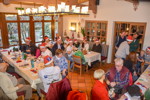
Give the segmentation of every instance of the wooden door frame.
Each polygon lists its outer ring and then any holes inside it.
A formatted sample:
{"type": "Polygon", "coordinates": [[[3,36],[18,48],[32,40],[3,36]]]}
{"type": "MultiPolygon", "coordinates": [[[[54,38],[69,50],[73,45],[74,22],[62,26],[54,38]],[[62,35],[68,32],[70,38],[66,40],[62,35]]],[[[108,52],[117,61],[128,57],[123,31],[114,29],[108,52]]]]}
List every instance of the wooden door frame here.
{"type": "MultiPolygon", "coordinates": [[[[115,54],[115,48],[116,34],[116,30],[117,32],[116,28],[116,24],[119,23],[123,23],[130,24],[129,31],[130,33],[131,28],[130,30],[131,25],[144,25],[145,26],[144,29],[142,43],[143,43],[144,43],[145,35],[146,30],[147,22],[130,22],[118,21],[114,21],[114,26],[115,24],[114,29],[113,41],[112,50],[112,54],[111,61],[113,64],[114,60],[115,56],[114,58],[115,54]]],[[[142,48],[143,48],[143,44],[142,44],[142,48]]]]}

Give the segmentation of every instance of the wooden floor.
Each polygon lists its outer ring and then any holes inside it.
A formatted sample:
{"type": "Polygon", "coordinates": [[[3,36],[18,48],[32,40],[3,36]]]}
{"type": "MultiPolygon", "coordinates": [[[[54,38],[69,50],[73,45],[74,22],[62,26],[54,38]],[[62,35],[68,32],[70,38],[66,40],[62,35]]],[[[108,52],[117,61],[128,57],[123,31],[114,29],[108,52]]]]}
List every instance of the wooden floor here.
{"type": "MultiPolygon", "coordinates": [[[[83,71],[81,77],[79,73],[80,72],[77,68],[74,72],[69,72],[68,77],[71,83],[71,86],[73,90],[78,90],[82,91],[86,93],[88,97],[88,100],[90,100],[90,95],[91,97],[90,92],[91,94],[91,89],[95,81],[93,77],[93,74],[96,69],[102,69],[106,72],[107,70],[113,66],[115,65],[111,64],[102,64],[100,67],[100,63],[96,63],[92,68],[93,69],[91,69],[87,72],[83,71]]],[[[39,100],[39,96],[38,98],[37,94],[33,93],[33,98],[30,100],[39,100]]],[[[17,99],[20,100],[21,100],[21,98],[17,99]]]]}

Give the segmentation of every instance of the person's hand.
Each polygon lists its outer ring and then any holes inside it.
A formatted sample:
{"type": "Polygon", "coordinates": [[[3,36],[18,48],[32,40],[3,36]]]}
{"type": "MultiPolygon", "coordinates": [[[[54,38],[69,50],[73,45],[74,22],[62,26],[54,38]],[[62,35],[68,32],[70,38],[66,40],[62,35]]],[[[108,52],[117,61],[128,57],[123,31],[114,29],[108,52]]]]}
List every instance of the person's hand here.
{"type": "Polygon", "coordinates": [[[105,81],[107,85],[110,85],[110,82],[107,78],[105,81]]]}
{"type": "Polygon", "coordinates": [[[124,100],[128,98],[124,95],[123,95],[117,100],[124,100]]]}
{"type": "Polygon", "coordinates": [[[112,87],[114,87],[116,84],[116,82],[111,82],[110,85],[112,87]]]}
{"type": "Polygon", "coordinates": [[[66,72],[65,74],[66,70],[65,68],[62,72],[63,75],[66,76],[66,72]]]}
{"type": "Polygon", "coordinates": [[[19,88],[19,89],[23,87],[25,85],[22,84],[20,84],[16,86],[19,88]]]}

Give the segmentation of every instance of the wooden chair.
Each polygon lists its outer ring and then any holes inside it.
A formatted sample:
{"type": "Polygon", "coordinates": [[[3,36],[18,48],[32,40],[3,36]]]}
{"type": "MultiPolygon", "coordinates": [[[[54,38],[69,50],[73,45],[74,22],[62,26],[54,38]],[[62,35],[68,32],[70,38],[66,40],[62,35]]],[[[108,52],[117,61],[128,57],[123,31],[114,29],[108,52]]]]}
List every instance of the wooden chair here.
{"type": "Polygon", "coordinates": [[[104,60],[104,63],[106,63],[108,56],[108,54],[109,46],[105,44],[100,45],[102,46],[101,59],[101,65],[104,60]]]}
{"type": "Polygon", "coordinates": [[[86,72],[88,69],[88,65],[84,65],[82,64],[82,60],[80,56],[73,55],[73,62],[74,60],[73,70],[74,72],[74,67],[76,67],[80,69],[80,76],[82,73],[83,66],[86,66],[86,72]]]}
{"type": "Polygon", "coordinates": [[[70,68],[70,62],[71,61],[67,60],[68,64],[68,71],[69,73],[71,69],[70,68]]]}

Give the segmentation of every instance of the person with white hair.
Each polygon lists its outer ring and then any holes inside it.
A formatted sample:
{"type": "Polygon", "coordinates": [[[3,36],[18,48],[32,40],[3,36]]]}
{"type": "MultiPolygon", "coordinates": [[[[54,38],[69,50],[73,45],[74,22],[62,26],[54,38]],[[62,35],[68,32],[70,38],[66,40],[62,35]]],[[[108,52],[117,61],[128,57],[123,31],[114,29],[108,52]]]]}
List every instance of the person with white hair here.
{"type": "Polygon", "coordinates": [[[115,67],[113,67],[108,71],[107,76],[106,74],[108,81],[109,79],[109,85],[112,87],[117,87],[121,89],[126,89],[129,85],[130,84],[132,83],[130,79],[130,75],[131,75],[129,70],[125,67],[123,65],[123,60],[120,58],[116,58],[115,61],[115,67]]]}
{"type": "Polygon", "coordinates": [[[6,95],[12,100],[16,100],[18,98],[17,93],[18,92],[26,91],[25,92],[25,100],[29,100],[32,96],[32,89],[30,85],[26,85],[24,79],[22,78],[16,79],[16,77],[15,77],[10,74],[6,72],[8,65],[7,63],[0,63],[0,86],[6,95]]]}
{"type": "Polygon", "coordinates": [[[108,91],[107,90],[107,86],[104,80],[105,80],[105,74],[104,70],[100,69],[96,70],[94,73],[94,77],[96,80],[94,85],[92,89],[92,100],[110,100],[109,97],[108,91]]]}

